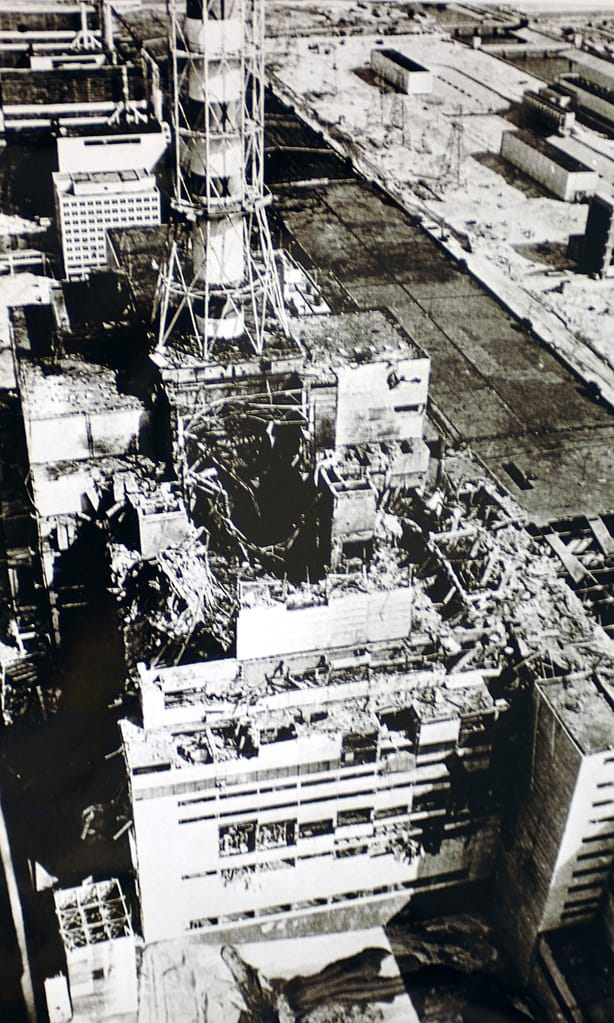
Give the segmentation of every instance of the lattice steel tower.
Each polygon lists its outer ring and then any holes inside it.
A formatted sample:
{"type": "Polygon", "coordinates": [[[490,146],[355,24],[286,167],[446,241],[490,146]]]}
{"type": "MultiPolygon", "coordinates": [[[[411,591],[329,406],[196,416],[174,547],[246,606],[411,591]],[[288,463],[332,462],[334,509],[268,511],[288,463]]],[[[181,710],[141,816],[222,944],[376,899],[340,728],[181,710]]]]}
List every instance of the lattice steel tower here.
{"type": "Polygon", "coordinates": [[[175,151],[175,172],[168,254],[159,276],[156,311],[159,316],[158,348],[162,348],[176,332],[195,340],[204,359],[208,358],[215,343],[247,337],[257,353],[263,350],[267,317],[273,313],[280,328],[287,333],[287,323],[266,213],[270,197],[265,194],[263,175],[264,151],[264,0],[187,0],[186,16],[180,21],[173,0],[169,4],[171,114],[175,151]]]}

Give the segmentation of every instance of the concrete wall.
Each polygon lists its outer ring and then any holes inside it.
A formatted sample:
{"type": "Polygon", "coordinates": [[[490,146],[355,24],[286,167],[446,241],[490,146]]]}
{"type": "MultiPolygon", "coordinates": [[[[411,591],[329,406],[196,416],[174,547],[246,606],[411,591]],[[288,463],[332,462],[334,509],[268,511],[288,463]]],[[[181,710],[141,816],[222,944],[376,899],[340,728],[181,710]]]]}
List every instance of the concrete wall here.
{"type": "Polygon", "coordinates": [[[520,977],[527,979],[535,944],[541,925],[551,880],[581,764],[581,754],[536,691],[533,702],[533,744],[530,787],[523,799],[523,804],[515,827],[512,845],[505,853],[497,887],[499,894],[497,906],[501,927],[512,956],[517,961],[520,977]]]}
{"type": "Polygon", "coordinates": [[[152,558],[167,547],[180,545],[189,535],[189,526],[185,509],[143,514],[140,508],[137,512],[139,531],[139,547],[144,558],[152,558]]]}
{"type": "Polygon", "coordinates": [[[565,201],[574,201],[578,195],[592,195],[597,188],[599,181],[597,173],[588,167],[583,170],[572,171],[567,169],[552,158],[521,138],[514,131],[507,131],[502,134],[501,149],[501,156],[541,184],[557,197],[565,201]]]}
{"type": "Polygon", "coordinates": [[[144,414],[142,408],[114,410],[110,409],[98,412],[70,414],[51,418],[28,418],[25,423],[29,460],[31,464],[78,460],[109,455],[119,455],[137,449],[144,414]]]}
{"type": "Polygon", "coordinates": [[[86,470],[81,472],[63,473],[53,478],[34,469],[33,476],[33,490],[36,506],[40,514],[45,517],[63,515],[71,515],[83,511],[83,498],[87,491],[92,485],[92,479],[90,473],[86,470]]]}
{"type": "Polygon", "coordinates": [[[74,949],[67,954],[68,976],[74,1019],[102,1020],[121,1018],[122,1023],[137,1023],[138,997],[135,940],[133,936],[126,936],[74,949]]]}
{"type": "Polygon", "coordinates": [[[398,639],[407,636],[410,630],[412,595],[408,586],[395,589],[365,593],[358,592],[331,599],[328,604],[292,608],[282,604],[240,609],[237,625],[237,658],[241,660],[270,656],[278,656],[308,650],[326,650],[336,647],[359,646],[369,642],[398,639]]]}
{"type": "Polygon", "coordinates": [[[152,171],[163,156],[169,143],[168,133],[161,131],[149,131],[140,133],[118,134],[93,134],[88,137],[72,137],[58,138],[57,147],[58,169],[60,173],[140,170],[152,171]]]}
{"type": "Polygon", "coordinates": [[[134,852],[138,869],[144,938],[148,942],[179,936],[189,930],[196,937],[215,928],[232,926],[231,915],[247,927],[256,915],[299,914],[316,898],[337,906],[345,897],[358,914],[357,896],[365,900],[378,893],[386,899],[410,898],[411,891],[453,881],[479,880],[491,875],[498,845],[498,823],[488,818],[476,823],[467,835],[443,837],[440,850],[403,860],[384,848],[375,856],[361,850],[395,821],[407,826],[411,810],[414,784],[446,776],[443,763],[390,772],[382,785],[377,766],[340,769],[337,765],[308,776],[298,775],[291,756],[285,761],[282,793],[273,781],[259,783],[256,768],[242,775],[239,786],[219,784],[180,798],[172,791],[177,772],[151,775],[156,784],[168,781],[167,793],[139,799],[134,803],[134,852]],[[220,847],[220,830],[238,821],[249,822],[260,829],[263,823],[291,820],[293,838],[288,844],[239,852],[230,855],[220,847]],[[364,823],[341,825],[339,813],[365,807],[371,815],[364,823]],[[303,838],[302,824],[331,820],[331,832],[303,838]]]}
{"type": "Polygon", "coordinates": [[[614,801],[607,807],[598,805],[608,799],[608,792],[602,785],[610,778],[614,784],[614,762],[608,770],[607,754],[595,754],[583,758],[553,871],[540,929],[547,930],[566,925],[570,925],[594,915],[596,902],[600,900],[604,891],[607,876],[599,872],[605,867],[609,870],[614,859],[612,842],[601,836],[614,832],[614,824],[611,823],[614,801]]]}
{"type": "Polygon", "coordinates": [[[613,858],[612,844],[600,839],[601,829],[609,827],[598,820],[612,814],[614,803],[614,763],[611,753],[584,755],[562,725],[543,696],[536,690],[533,700],[533,745],[530,786],[520,810],[511,847],[505,852],[498,886],[498,910],[502,929],[524,980],[528,977],[538,935],[542,932],[590,918],[595,911],[592,901],[603,889],[613,858]]]}

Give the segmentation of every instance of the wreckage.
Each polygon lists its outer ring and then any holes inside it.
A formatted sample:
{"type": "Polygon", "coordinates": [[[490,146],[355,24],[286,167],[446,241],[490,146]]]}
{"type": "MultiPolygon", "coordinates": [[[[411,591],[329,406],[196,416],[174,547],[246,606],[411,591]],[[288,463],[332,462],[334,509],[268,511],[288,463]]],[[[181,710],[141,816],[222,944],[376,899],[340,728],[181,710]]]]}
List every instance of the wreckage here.
{"type": "MultiPolygon", "coordinates": [[[[112,823],[111,839],[127,836],[140,930],[147,944],[188,936],[201,943],[224,943],[356,928],[387,921],[414,898],[504,876],[508,901],[530,897],[521,873],[529,863],[539,896],[516,943],[517,958],[533,954],[542,931],[591,917],[608,887],[612,835],[594,832],[599,792],[612,782],[612,642],[593,614],[602,588],[556,539],[541,536],[521,509],[467,450],[448,450],[429,404],[430,358],[387,307],[335,313],[314,298],[288,319],[282,299],[309,293],[307,272],[273,251],[264,211],[261,94],[252,92],[261,48],[247,67],[238,57],[241,18],[213,18],[215,46],[231,50],[209,68],[239,89],[228,108],[208,96],[206,6],[193,0],[173,53],[180,108],[173,130],[181,143],[166,250],[147,251],[145,231],[134,232],[142,274],[129,284],[130,302],[113,327],[77,328],[60,287],[52,287],[50,305],[13,311],[14,399],[20,412],[6,434],[28,468],[15,492],[12,602],[0,653],[3,722],[53,714],[62,698],[49,654],[70,644],[86,612],[112,624],[121,641],[121,687],[98,698],[118,716],[126,796],[112,823]],[[561,817],[539,819],[541,767],[573,819],[573,843],[561,817]],[[154,304],[153,322],[132,322],[143,291],[154,304]],[[227,174],[226,161],[248,147],[249,165],[227,174]],[[251,127],[246,140],[235,138],[238,107],[251,127]],[[211,122],[217,128],[212,159],[205,136],[211,122]]],[[[133,961],[134,937],[118,881],[59,892],[55,904],[68,951],[114,941],[116,930],[81,927],[90,905],[106,922],[116,911],[133,961]]],[[[96,803],[81,812],[82,841],[104,829],[104,806],[96,803]]],[[[295,986],[297,1013],[310,1004],[308,985],[295,986]]],[[[610,535],[601,521],[591,528],[603,548],[610,535]]]]}

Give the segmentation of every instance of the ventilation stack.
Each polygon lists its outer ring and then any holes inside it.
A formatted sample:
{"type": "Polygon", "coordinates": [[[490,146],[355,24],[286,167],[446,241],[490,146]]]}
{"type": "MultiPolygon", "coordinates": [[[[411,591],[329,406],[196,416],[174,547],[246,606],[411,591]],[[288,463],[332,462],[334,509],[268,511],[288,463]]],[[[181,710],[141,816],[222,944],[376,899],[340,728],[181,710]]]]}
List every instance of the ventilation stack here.
{"type": "Polygon", "coordinates": [[[172,2],[170,9],[171,113],[175,146],[175,181],[168,257],[161,273],[158,290],[159,348],[164,347],[176,332],[195,338],[201,357],[207,359],[214,344],[247,337],[258,354],[263,350],[266,317],[273,311],[280,326],[285,330],[285,316],[267,219],[263,176],[264,78],[264,0],[187,0],[186,15],[181,23],[172,2]]]}

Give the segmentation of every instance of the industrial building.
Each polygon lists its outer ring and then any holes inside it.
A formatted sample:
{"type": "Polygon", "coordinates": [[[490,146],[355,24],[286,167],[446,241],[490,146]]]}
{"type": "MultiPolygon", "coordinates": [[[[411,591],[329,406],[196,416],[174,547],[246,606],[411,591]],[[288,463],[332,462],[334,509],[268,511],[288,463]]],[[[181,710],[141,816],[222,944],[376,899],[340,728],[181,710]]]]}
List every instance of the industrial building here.
{"type": "Polygon", "coordinates": [[[154,171],[162,159],[170,140],[169,133],[158,125],[153,125],[147,130],[111,130],[93,135],[59,138],[57,145],[59,170],[53,174],[57,227],[60,235],[65,275],[67,279],[83,279],[93,270],[102,268],[107,262],[107,231],[112,228],[138,226],[155,226],[161,223],[161,206],[160,193],[154,171]]]}
{"type": "Polygon", "coordinates": [[[145,122],[152,109],[160,119],[160,87],[159,72],[152,75],[149,62],[119,60],[115,49],[113,15],[111,4],[105,1],[94,6],[84,2],[52,10],[42,7],[16,13],[0,12],[0,135],[5,136],[15,134],[37,135],[107,124],[114,119],[136,122],[145,122]]]}
{"type": "Polygon", "coordinates": [[[86,881],[78,887],[55,890],[53,897],[60,935],[66,959],[66,973],[60,973],[48,978],[45,984],[46,1002],[50,1023],[87,1023],[94,1020],[121,1019],[123,1023],[136,1023],[138,1011],[137,970],[137,945],[125,896],[116,878],[106,881],[86,881]]]}
{"type": "MultiPolygon", "coordinates": [[[[143,933],[148,943],[195,931],[208,940],[244,940],[276,930],[280,935],[352,928],[365,921],[384,923],[417,892],[484,877],[491,867],[497,832],[496,816],[484,804],[478,823],[468,826],[466,810],[447,812],[456,795],[446,762],[452,756],[476,781],[488,770],[498,711],[479,672],[442,677],[437,673],[396,671],[390,663],[392,634],[406,630],[402,615],[387,622],[388,637],[361,634],[370,656],[353,656],[342,621],[375,614],[358,595],[345,605],[332,594],[326,617],[338,617],[336,648],[324,647],[283,658],[215,662],[142,674],[143,728],[124,722],[122,730],[133,809],[132,847],[139,880],[143,933]],[[240,670],[259,694],[256,713],[243,702],[240,670]],[[163,827],[165,843],[155,839],[163,827]],[[327,669],[317,666],[324,656],[327,669]]],[[[286,610],[287,618],[303,618],[303,636],[312,613],[286,610]]]]}
{"type": "Polygon", "coordinates": [[[377,75],[389,84],[395,86],[400,91],[409,95],[419,95],[430,94],[433,89],[433,76],[432,72],[419,63],[396,50],[388,48],[374,48],[371,52],[371,68],[377,75]]]}
{"type": "Polygon", "coordinates": [[[527,790],[512,844],[503,857],[500,908],[505,930],[517,953],[516,963],[525,980],[533,967],[538,938],[542,934],[593,920],[599,913],[608,890],[614,864],[614,832],[612,825],[614,801],[614,725],[611,689],[607,681],[572,673],[538,683],[533,690],[531,759],[528,769],[527,790]]]}
{"type": "Polygon", "coordinates": [[[536,181],[552,194],[565,201],[572,202],[591,196],[598,187],[598,175],[593,169],[560,149],[553,142],[527,130],[520,131],[505,131],[502,136],[500,153],[501,157],[536,181]]]}
{"type": "Polygon", "coordinates": [[[529,127],[538,127],[543,131],[564,135],[568,134],[575,121],[575,115],[570,96],[561,94],[554,89],[544,88],[537,91],[533,90],[526,90],[523,94],[521,108],[524,123],[529,127]]]}
{"type": "Polygon", "coordinates": [[[569,55],[571,62],[571,73],[592,84],[604,90],[614,90],[614,70],[612,62],[587,52],[579,53],[575,51],[569,55]]]}
{"type": "Polygon", "coordinates": [[[604,276],[611,272],[614,250],[614,202],[610,196],[598,193],[591,198],[584,235],[581,241],[581,250],[579,256],[580,268],[586,272],[604,276]]]}
{"type": "Polygon", "coordinates": [[[64,270],[67,279],[83,279],[90,271],[104,267],[107,260],[106,231],[110,228],[159,224],[161,214],[160,195],[154,176],[139,170],[76,173],[68,175],[54,174],[54,184],[59,228],[61,232],[64,270]]]}
{"type": "MultiPolygon", "coordinates": [[[[406,993],[396,972],[378,970],[390,951],[342,934],[375,927],[415,903],[424,915],[447,899],[469,907],[487,890],[496,892],[507,955],[524,983],[541,972],[551,936],[606,916],[613,855],[610,796],[614,750],[611,681],[611,612],[605,590],[614,544],[605,470],[610,432],[606,412],[514,314],[485,291],[432,232],[386,194],[357,179],[280,101],[272,100],[275,145],[291,154],[274,219],[265,178],[263,0],[188,0],[185,16],[169,9],[170,134],[174,175],[165,226],[155,174],[170,137],[123,99],[100,132],[58,137],[57,210],[68,285],[49,286],[49,301],[11,310],[11,371],[1,362],[2,440],[12,457],[2,515],[12,632],[0,648],[0,699],[5,723],[52,717],[63,695],[40,667],[68,648],[79,685],[70,705],[76,730],[96,730],[84,707],[98,704],[114,743],[86,750],[87,769],[112,762],[116,784],[105,802],[79,807],[80,839],[89,866],[105,843],[124,858],[123,874],[99,864],[81,885],[58,883],[53,897],[66,969],[44,979],[50,1023],[96,1019],[168,1023],[244,1012],[226,983],[231,972],[254,1019],[255,1004],[270,1013],[287,975],[300,983],[337,977],[322,951],[289,972],[287,939],[367,950],[367,981],[390,1005],[406,993]],[[276,951],[234,951],[227,943],[277,939],[283,969],[261,972],[276,951]],[[112,631],[118,678],[110,677],[105,642],[112,631]],[[86,648],[92,622],[99,646],[86,648]],[[44,636],[47,661],[34,646],[44,636]]],[[[567,202],[591,194],[598,176],[536,134],[505,132],[501,155],[567,202]]],[[[431,71],[394,51],[378,48],[370,68],[396,88],[425,95],[434,87],[431,71]]],[[[569,128],[569,106],[536,92],[526,110],[557,131],[569,128]]],[[[309,1018],[299,998],[293,1016],[309,1018]]],[[[342,999],[339,1019],[354,1016],[342,999]]]]}
{"type": "Polygon", "coordinates": [[[72,62],[79,66],[100,64],[104,59],[103,47],[109,49],[112,45],[113,29],[111,5],[106,2],[99,4],[83,2],[66,4],[53,8],[43,3],[28,4],[27,8],[3,9],[0,13],[0,66],[7,69],[12,68],[48,69],[63,64],[68,67],[72,62]]]}
{"type": "Polygon", "coordinates": [[[560,77],[557,83],[557,91],[567,97],[573,100],[575,108],[579,113],[594,119],[606,126],[614,127],[614,88],[609,89],[576,75],[567,74],[560,77]]]}

